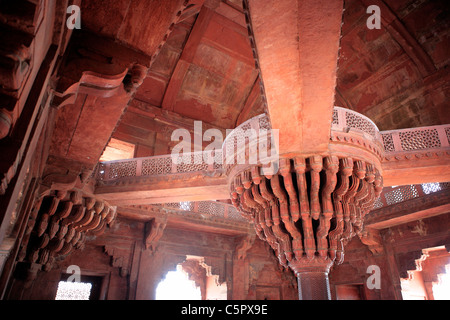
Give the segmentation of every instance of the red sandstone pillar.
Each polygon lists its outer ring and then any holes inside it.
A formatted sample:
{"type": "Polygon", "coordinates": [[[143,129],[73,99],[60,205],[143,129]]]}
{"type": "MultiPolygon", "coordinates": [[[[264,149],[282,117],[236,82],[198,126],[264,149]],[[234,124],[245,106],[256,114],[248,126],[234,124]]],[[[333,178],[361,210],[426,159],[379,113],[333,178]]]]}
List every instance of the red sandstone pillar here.
{"type": "Polygon", "coordinates": [[[331,297],[329,285],[328,273],[324,272],[302,272],[296,274],[298,282],[298,286],[299,300],[331,300],[331,297]]]}
{"type": "Polygon", "coordinates": [[[304,259],[292,261],[289,265],[296,275],[298,283],[299,300],[331,300],[331,296],[329,282],[328,274],[333,261],[328,258],[326,259],[322,259],[316,256],[312,259],[304,259]]]}

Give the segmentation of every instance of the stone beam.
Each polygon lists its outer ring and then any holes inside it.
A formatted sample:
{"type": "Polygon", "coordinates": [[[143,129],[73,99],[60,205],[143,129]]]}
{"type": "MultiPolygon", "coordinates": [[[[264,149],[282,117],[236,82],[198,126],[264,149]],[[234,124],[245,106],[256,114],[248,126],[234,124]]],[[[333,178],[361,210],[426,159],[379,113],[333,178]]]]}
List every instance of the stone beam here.
{"type": "Polygon", "coordinates": [[[381,134],[383,138],[385,153],[382,163],[382,168],[385,187],[386,186],[416,184],[422,183],[439,182],[445,182],[450,181],[450,148],[449,139],[450,125],[438,125],[440,126],[421,127],[387,131],[382,131],[381,134]]]}
{"type": "Polygon", "coordinates": [[[215,217],[199,213],[197,215],[191,214],[185,214],[167,209],[160,206],[152,205],[140,205],[136,206],[123,206],[117,208],[118,215],[121,217],[144,222],[147,222],[153,219],[167,219],[167,223],[166,227],[179,229],[190,230],[198,232],[207,232],[234,236],[251,233],[251,225],[246,222],[231,220],[233,219],[215,217]]]}
{"type": "Polygon", "coordinates": [[[269,0],[262,3],[258,0],[246,0],[247,17],[252,31],[251,39],[254,46],[257,63],[262,77],[272,128],[280,130],[280,154],[292,154],[300,152],[310,153],[327,151],[336,84],[336,72],[341,31],[343,0],[269,0]]]}
{"type": "Polygon", "coordinates": [[[364,222],[365,228],[382,229],[409,222],[432,217],[438,215],[445,214],[450,212],[450,190],[446,189],[431,194],[419,197],[371,211],[366,217],[364,222]]]}
{"type": "Polygon", "coordinates": [[[138,177],[134,179],[124,179],[116,183],[100,185],[96,187],[95,194],[106,200],[108,198],[113,205],[123,206],[186,201],[218,200],[229,199],[229,194],[226,177],[215,177],[208,174],[197,173],[183,173],[145,177],[138,177]]]}
{"type": "Polygon", "coordinates": [[[126,71],[114,76],[110,76],[89,72],[84,72],[79,82],[71,86],[62,96],[65,100],[58,105],[57,118],[50,147],[50,154],[59,157],[69,160],[75,160],[86,164],[86,168],[93,169],[98,161],[113,131],[129,100],[130,96],[124,88],[123,81],[126,71]]]}
{"type": "Polygon", "coordinates": [[[450,181],[450,153],[441,152],[440,154],[428,152],[422,155],[420,159],[416,158],[408,157],[405,155],[382,162],[383,178],[384,186],[390,186],[440,182],[446,182],[450,181]]]}
{"type": "Polygon", "coordinates": [[[175,68],[172,76],[166,90],[162,103],[162,109],[173,111],[178,92],[179,92],[185,76],[188,71],[189,66],[193,60],[201,40],[212,18],[214,11],[206,7],[202,7],[184,48],[181,56],[175,68]]]}

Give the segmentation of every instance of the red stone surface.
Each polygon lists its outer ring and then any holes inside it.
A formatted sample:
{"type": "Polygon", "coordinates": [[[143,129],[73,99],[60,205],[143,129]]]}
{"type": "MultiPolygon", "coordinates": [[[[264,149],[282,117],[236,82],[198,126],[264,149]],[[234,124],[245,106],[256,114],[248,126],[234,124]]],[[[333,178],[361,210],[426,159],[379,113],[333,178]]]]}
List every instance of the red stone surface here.
{"type": "MultiPolygon", "coordinates": [[[[267,112],[275,129],[280,129],[282,153],[326,152],[333,104],[349,108],[368,116],[383,130],[450,123],[448,100],[449,25],[447,1],[380,0],[316,1],[254,1],[224,0],[160,1],[156,0],[98,1],[91,0],[73,1],[81,7],[81,30],[67,29],[65,1],[36,1],[1,2],[2,33],[0,92],[1,101],[0,178],[0,298],[5,299],[53,299],[61,276],[71,264],[80,266],[82,273],[104,279],[103,299],[153,299],[155,287],[167,272],[191,255],[203,257],[206,265],[227,285],[228,299],[298,299],[297,282],[292,272],[280,266],[272,250],[259,239],[252,240],[247,226],[180,213],[169,217],[160,238],[147,229],[153,219],[165,217],[163,211],[148,207],[129,209],[135,202],[122,192],[123,207],[119,218],[100,236],[89,236],[85,246],[60,259],[50,272],[38,271],[43,266],[24,259],[29,238],[36,236],[34,226],[46,213],[32,210],[49,193],[79,190],[88,196],[96,193],[92,171],[111,137],[134,144],[136,157],[168,154],[173,146],[170,137],[174,129],[183,128],[193,131],[194,121],[203,121],[203,128],[231,129],[256,115],[267,112]],[[368,4],[378,4],[382,11],[382,27],[379,31],[366,29],[368,4]],[[87,71],[97,73],[103,81],[85,82],[80,90],[81,75],[87,71]]],[[[448,245],[449,216],[446,189],[435,195],[425,195],[367,214],[369,230],[347,244],[345,263],[330,269],[331,298],[357,298],[370,299],[402,299],[399,279],[412,269],[424,248],[448,245]],[[367,268],[375,264],[381,269],[381,289],[367,289],[367,268]]],[[[434,152],[416,157],[393,158],[382,165],[390,184],[431,182],[424,179],[447,179],[448,165],[446,154],[434,152]]],[[[160,198],[177,202],[186,200],[180,196],[222,198],[228,191],[225,176],[201,178],[195,173],[176,180],[161,176],[147,183],[160,198]],[[193,185],[201,189],[201,195],[190,192],[193,185]]],[[[346,151],[353,152],[357,147],[351,145],[346,151]]]]}

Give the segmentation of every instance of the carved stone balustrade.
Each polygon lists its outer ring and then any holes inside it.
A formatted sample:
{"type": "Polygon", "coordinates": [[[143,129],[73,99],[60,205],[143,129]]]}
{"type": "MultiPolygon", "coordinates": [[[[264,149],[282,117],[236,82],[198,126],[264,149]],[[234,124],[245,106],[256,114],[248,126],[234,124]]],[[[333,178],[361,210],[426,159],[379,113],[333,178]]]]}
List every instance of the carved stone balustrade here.
{"type": "Polygon", "coordinates": [[[136,158],[124,160],[119,160],[103,162],[99,163],[96,170],[96,177],[99,184],[106,185],[121,179],[126,179],[143,178],[160,175],[176,174],[203,171],[212,172],[222,167],[222,154],[220,150],[216,150],[212,163],[208,164],[207,161],[204,161],[203,152],[196,152],[186,153],[178,157],[175,162],[171,154],[158,156],[136,158]]]}
{"type": "MultiPolygon", "coordinates": [[[[223,199],[228,197],[227,178],[249,168],[253,165],[264,163],[263,167],[268,170],[270,166],[277,165],[278,154],[276,147],[278,136],[276,130],[271,130],[270,121],[266,114],[262,114],[243,123],[226,137],[221,150],[215,150],[213,163],[206,162],[203,152],[184,153],[182,163],[175,163],[171,155],[167,155],[103,162],[98,164],[96,172],[97,183],[96,194],[117,205],[123,205],[223,199]],[[183,190],[174,190],[174,186],[183,184],[183,190]],[[128,199],[122,197],[126,190],[128,199]],[[172,182],[166,183],[170,178],[172,182]]],[[[402,185],[409,184],[411,179],[421,179],[420,183],[450,181],[450,172],[448,168],[450,157],[450,125],[415,128],[379,132],[376,126],[370,119],[351,110],[334,106],[328,153],[324,152],[321,156],[332,154],[340,158],[351,157],[357,153],[359,159],[371,163],[380,163],[384,186],[402,185]]],[[[301,154],[305,158],[315,154],[301,154]]],[[[296,154],[290,154],[291,159],[296,154]]]]}
{"type": "Polygon", "coordinates": [[[450,124],[441,125],[385,131],[381,132],[385,154],[383,161],[383,176],[387,186],[407,185],[421,183],[433,183],[450,181],[450,172],[449,168],[450,158],[450,124]]]}

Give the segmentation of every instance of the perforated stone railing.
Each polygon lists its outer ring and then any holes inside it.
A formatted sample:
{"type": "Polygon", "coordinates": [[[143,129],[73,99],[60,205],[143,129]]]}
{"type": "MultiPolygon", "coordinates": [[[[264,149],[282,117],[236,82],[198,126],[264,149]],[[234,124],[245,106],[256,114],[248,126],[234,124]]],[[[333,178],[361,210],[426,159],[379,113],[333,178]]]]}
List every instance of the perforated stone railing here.
{"type": "Polygon", "coordinates": [[[399,203],[412,199],[424,196],[436,192],[443,190],[450,189],[450,182],[445,182],[441,183],[430,183],[411,185],[405,185],[401,186],[389,187],[384,188],[379,198],[375,201],[374,205],[373,210],[379,209],[385,207],[399,203]]]}
{"type": "Polygon", "coordinates": [[[234,220],[237,222],[241,222],[247,224],[248,222],[238,211],[233,205],[222,202],[212,201],[187,201],[183,202],[176,202],[160,204],[155,204],[155,206],[161,207],[165,209],[170,212],[180,212],[184,215],[190,215],[188,214],[199,215],[197,214],[205,215],[209,217],[215,217],[234,220]]]}
{"type": "MultiPolygon", "coordinates": [[[[270,156],[273,141],[270,131],[271,127],[269,118],[266,114],[262,114],[243,123],[231,132],[225,139],[221,150],[216,150],[214,154],[214,161],[205,161],[207,154],[200,152],[186,153],[175,163],[172,159],[172,155],[167,155],[103,162],[97,165],[96,176],[98,181],[112,181],[127,178],[194,172],[222,170],[227,174],[243,159],[248,160],[253,154],[252,149],[258,153],[262,146],[270,156]],[[256,132],[256,140],[250,141],[248,132],[252,129],[256,132]]],[[[381,157],[382,153],[389,156],[393,156],[421,151],[422,152],[441,150],[450,150],[450,125],[444,125],[385,131],[380,132],[375,124],[368,118],[354,111],[339,107],[333,108],[331,132],[342,133],[355,132],[362,136],[373,145],[372,150],[381,157]]]]}
{"type": "Polygon", "coordinates": [[[384,149],[386,153],[409,152],[413,152],[430,150],[443,149],[449,148],[450,142],[450,125],[440,125],[434,126],[403,129],[398,130],[382,131],[381,134],[383,141],[384,149]]]}
{"type": "Polygon", "coordinates": [[[339,131],[348,132],[352,130],[362,132],[368,140],[381,142],[382,138],[378,128],[374,122],[368,118],[361,114],[356,112],[349,109],[344,108],[335,106],[333,110],[332,120],[332,124],[331,131],[339,131]]]}
{"type": "Polygon", "coordinates": [[[276,137],[272,136],[270,120],[266,114],[261,114],[246,121],[230,132],[224,141],[222,147],[222,161],[224,170],[227,175],[229,174],[231,170],[237,166],[260,163],[272,157],[277,157],[275,151],[276,137]]]}
{"type": "Polygon", "coordinates": [[[96,172],[97,181],[111,181],[126,178],[141,177],[172,174],[205,171],[213,171],[222,168],[222,152],[219,150],[213,153],[214,161],[208,161],[208,153],[199,152],[185,153],[181,156],[178,156],[174,162],[171,154],[158,156],[138,158],[123,160],[119,160],[104,162],[100,162],[97,167],[96,172]]]}

